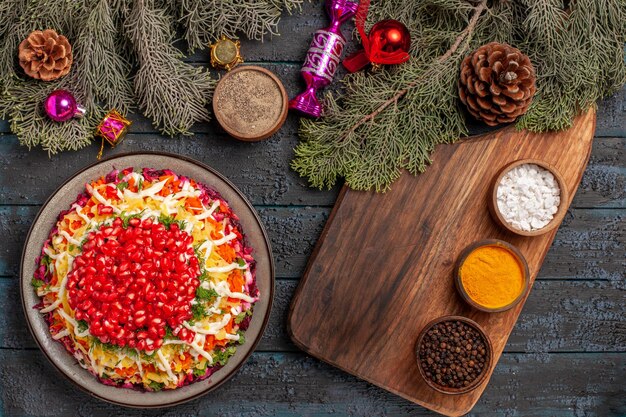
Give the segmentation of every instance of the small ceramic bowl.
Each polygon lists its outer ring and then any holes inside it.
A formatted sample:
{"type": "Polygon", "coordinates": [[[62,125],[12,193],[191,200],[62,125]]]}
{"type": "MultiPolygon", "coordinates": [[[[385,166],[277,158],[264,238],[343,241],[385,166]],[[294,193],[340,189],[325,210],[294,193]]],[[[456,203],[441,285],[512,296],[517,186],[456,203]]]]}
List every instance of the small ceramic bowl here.
{"type": "Polygon", "coordinates": [[[463,394],[471,391],[478,387],[485,379],[489,373],[492,361],[493,350],[491,342],[479,324],[468,318],[461,316],[455,316],[451,315],[438,318],[433,320],[426,325],[419,334],[415,348],[419,372],[425,382],[433,389],[441,393],[454,395],[457,394],[463,394]],[[487,350],[487,356],[484,368],[480,375],[468,386],[461,388],[450,388],[439,385],[427,377],[419,359],[419,351],[422,341],[429,330],[436,324],[447,321],[459,321],[475,329],[484,339],[487,350]]]}
{"type": "Polygon", "coordinates": [[[482,311],[492,313],[505,311],[510,309],[517,305],[524,297],[529,290],[530,278],[529,270],[527,262],[519,249],[505,241],[494,239],[488,239],[476,242],[470,245],[463,250],[457,261],[455,268],[455,284],[458,291],[462,298],[470,305],[476,309],[482,311]],[[461,267],[468,256],[471,253],[476,249],[485,246],[498,246],[507,249],[510,253],[516,257],[522,268],[524,282],[522,290],[518,296],[510,303],[504,306],[497,308],[489,308],[475,302],[468,294],[463,285],[460,272],[461,267]]]}
{"type": "Polygon", "coordinates": [[[525,236],[536,236],[544,234],[556,228],[561,222],[567,210],[568,194],[567,187],[561,174],[551,165],[545,162],[534,159],[522,159],[513,162],[503,167],[496,176],[493,182],[488,203],[489,210],[496,223],[507,230],[518,235],[525,236]],[[557,211],[552,219],[547,225],[540,229],[528,231],[521,230],[514,227],[505,220],[498,207],[497,202],[497,193],[498,187],[502,179],[507,172],[516,167],[525,164],[533,164],[545,169],[554,175],[560,189],[560,203],[557,211]]]}

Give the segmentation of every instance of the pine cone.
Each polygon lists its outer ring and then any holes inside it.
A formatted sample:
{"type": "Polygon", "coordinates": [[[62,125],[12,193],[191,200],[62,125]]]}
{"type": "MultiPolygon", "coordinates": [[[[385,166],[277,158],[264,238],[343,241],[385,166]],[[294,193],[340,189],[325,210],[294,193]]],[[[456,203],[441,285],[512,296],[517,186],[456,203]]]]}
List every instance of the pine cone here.
{"type": "Polygon", "coordinates": [[[53,30],[49,29],[42,31],[33,31],[19,46],[19,62],[26,74],[34,78],[49,81],[57,79],[67,74],[70,70],[73,60],[72,53],[72,49],[66,37],[59,35],[53,30]]]}
{"type": "Polygon", "coordinates": [[[525,113],[531,102],[536,89],[535,83],[536,77],[534,69],[529,58],[517,49],[506,44],[493,42],[479,48],[464,59],[461,65],[461,73],[459,83],[459,97],[473,116],[491,126],[514,121],[517,117],[525,113]]]}

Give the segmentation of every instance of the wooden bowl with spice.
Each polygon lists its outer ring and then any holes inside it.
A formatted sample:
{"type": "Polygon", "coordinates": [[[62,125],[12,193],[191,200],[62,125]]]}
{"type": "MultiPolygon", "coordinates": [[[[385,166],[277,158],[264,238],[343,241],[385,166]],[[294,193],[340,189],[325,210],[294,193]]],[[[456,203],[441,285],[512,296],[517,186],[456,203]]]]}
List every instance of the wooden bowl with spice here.
{"type": "Polygon", "coordinates": [[[460,316],[444,316],[429,322],[423,329],[418,337],[416,345],[416,353],[419,372],[426,383],[436,391],[446,394],[462,394],[471,391],[479,386],[485,379],[489,372],[492,362],[492,343],[478,324],[468,318],[460,316]]]}
{"type": "Polygon", "coordinates": [[[464,249],[457,261],[455,272],[455,285],[462,298],[473,307],[481,311],[493,313],[505,311],[511,309],[521,301],[529,290],[530,278],[528,265],[522,253],[514,246],[504,241],[496,239],[489,239],[476,242],[464,249]]]}
{"type": "Polygon", "coordinates": [[[536,236],[544,234],[556,228],[562,220],[567,210],[568,193],[566,185],[562,176],[553,166],[543,161],[535,159],[521,159],[504,166],[495,177],[488,203],[489,210],[496,223],[512,233],[523,236],[536,236]]]}
{"type": "Polygon", "coordinates": [[[238,140],[250,142],[260,141],[269,137],[278,131],[285,121],[288,113],[288,97],[283,85],[276,75],[264,68],[256,66],[245,65],[240,66],[224,75],[217,85],[213,97],[213,109],[215,117],[222,128],[231,136],[238,140]]]}

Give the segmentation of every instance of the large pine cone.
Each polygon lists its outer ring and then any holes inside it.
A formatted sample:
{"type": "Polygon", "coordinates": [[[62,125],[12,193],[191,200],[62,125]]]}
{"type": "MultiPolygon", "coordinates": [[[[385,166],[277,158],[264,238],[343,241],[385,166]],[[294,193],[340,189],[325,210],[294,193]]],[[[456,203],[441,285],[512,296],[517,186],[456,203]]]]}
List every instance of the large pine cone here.
{"type": "Polygon", "coordinates": [[[493,42],[479,48],[464,59],[461,66],[461,73],[459,83],[459,97],[473,116],[491,126],[514,121],[519,116],[525,113],[531,102],[536,89],[535,83],[536,77],[534,69],[529,58],[517,49],[506,44],[493,42]]]}
{"type": "Polygon", "coordinates": [[[33,31],[19,46],[19,62],[26,74],[34,78],[49,81],[57,79],[67,74],[70,70],[73,60],[72,49],[66,37],[59,35],[53,30],[48,29],[43,31],[33,31]]]}

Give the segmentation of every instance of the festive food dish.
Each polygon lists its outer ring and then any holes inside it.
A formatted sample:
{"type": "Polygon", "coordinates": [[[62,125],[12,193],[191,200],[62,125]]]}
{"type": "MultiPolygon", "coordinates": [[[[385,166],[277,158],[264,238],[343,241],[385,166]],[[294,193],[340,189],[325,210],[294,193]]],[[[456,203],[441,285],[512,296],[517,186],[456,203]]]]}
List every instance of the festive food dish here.
{"type": "Polygon", "coordinates": [[[256,286],[255,261],[245,239],[236,215],[218,193],[202,184],[168,170],[158,171],[146,168],[139,173],[130,168],[120,171],[116,170],[88,184],[69,209],[60,213],[56,224],[43,247],[32,283],[41,301],[38,307],[48,323],[52,337],[60,341],[82,366],[100,379],[105,384],[153,391],[176,388],[208,377],[225,364],[244,340],[244,332],[249,325],[254,305],[260,294],[256,286]]]}

